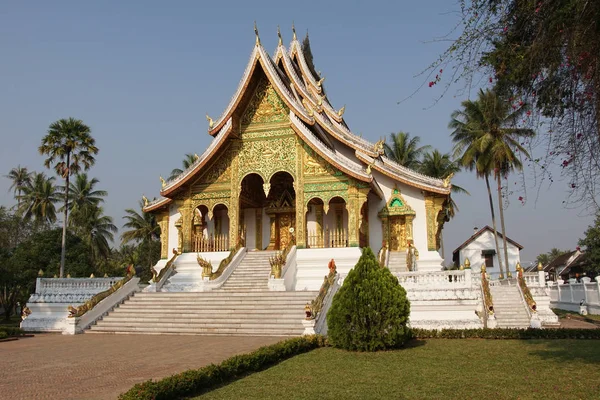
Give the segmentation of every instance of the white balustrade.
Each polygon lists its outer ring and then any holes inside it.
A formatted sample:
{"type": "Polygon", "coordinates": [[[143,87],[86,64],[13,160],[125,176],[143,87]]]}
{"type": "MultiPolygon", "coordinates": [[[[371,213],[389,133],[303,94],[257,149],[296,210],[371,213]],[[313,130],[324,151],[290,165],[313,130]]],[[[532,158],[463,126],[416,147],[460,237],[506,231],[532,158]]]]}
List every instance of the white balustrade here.
{"type": "Polygon", "coordinates": [[[452,271],[426,272],[401,272],[396,274],[401,285],[408,288],[448,288],[462,288],[471,287],[471,277],[470,270],[454,270],[452,271]]]}
{"type": "Polygon", "coordinates": [[[596,282],[592,283],[585,279],[582,284],[575,281],[570,281],[570,283],[551,285],[548,289],[552,306],[558,308],[579,312],[580,310],[580,304],[587,308],[588,312],[592,314],[600,314],[600,279],[596,277],[596,282]]]}
{"type": "Polygon", "coordinates": [[[111,278],[38,278],[36,284],[36,294],[44,294],[83,293],[90,292],[94,294],[107,289],[123,278],[113,277],[111,278]]]}

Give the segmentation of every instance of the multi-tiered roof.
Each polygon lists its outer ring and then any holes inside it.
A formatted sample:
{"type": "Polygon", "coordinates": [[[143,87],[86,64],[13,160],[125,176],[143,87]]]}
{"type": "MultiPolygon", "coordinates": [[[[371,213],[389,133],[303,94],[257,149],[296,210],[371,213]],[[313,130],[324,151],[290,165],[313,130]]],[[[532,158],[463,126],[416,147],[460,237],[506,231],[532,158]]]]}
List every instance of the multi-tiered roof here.
{"type": "Polygon", "coordinates": [[[448,195],[450,191],[450,185],[448,181],[426,176],[396,163],[384,155],[382,141],[374,144],[353,133],[348,127],[343,117],[345,107],[336,110],[331,104],[323,86],[324,79],[314,68],[307,38],[303,46],[297,39],[295,29],[289,48],[284,47],[280,32],[278,45],[273,56],[269,55],[262,45],[256,29],[256,41],[248,63],[236,91],[221,116],[214,120],[207,116],[209,123],[208,133],[214,138],[204,153],[198,157],[192,165],[178,176],[164,183],[161,192],[162,198],[147,205],[144,210],[149,211],[157,209],[169,203],[174,193],[202,170],[230,136],[239,116],[236,112],[244,107],[248,97],[247,92],[253,88],[252,81],[256,76],[255,71],[260,68],[279,96],[289,109],[289,117],[292,129],[317,153],[335,167],[358,180],[370,183],[375,193],[382,197],[381,190],[372,174],[373,169],[399,182],[433,193],[448,195]]]}

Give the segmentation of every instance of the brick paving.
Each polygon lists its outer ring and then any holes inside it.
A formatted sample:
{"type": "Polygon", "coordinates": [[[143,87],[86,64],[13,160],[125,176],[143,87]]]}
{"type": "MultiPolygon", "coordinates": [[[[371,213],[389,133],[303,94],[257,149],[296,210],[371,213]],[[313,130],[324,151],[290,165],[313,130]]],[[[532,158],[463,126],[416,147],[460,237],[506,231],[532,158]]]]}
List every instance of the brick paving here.
{"type": "Polygon", "coordinates": [[[0,399],[116,399],[119,394],[127,390],[136,383],[164,377],[190,369],[198,368],[211,363],[217,363],[233,355],[249,352],[261,346],[272,344],[283,339],[276,337],[187,336],[165,335],[116,335],[86,334],[71,336],[56,334],[39,334],[32,338],[25,338],[15,341],[0,343],[0,399]]]}

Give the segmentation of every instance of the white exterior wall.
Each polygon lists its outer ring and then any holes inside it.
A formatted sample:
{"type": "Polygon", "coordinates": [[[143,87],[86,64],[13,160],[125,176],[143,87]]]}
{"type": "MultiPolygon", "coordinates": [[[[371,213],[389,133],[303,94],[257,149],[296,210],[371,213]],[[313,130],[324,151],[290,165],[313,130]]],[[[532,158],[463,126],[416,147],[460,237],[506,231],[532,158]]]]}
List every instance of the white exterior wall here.
{"type": "MultiPolygon", "coordinates": [[[[485,263],[485,259],[481,254],[483,250],[496,250],[493,232],[486,230],[470,243],[466,247],[459,251],[459,265],[463,265],[467,257],[471,264],[471,268],[476,271],[480,271],[481,265],[485,263]]],[[[509,270],[514,273],[517,262],[520,262],[520,255],[518,247],[515,246],[509,242],[507,242],[508,248],[509,266],[509,270]]],[[[488,268],[487,273],[494,278],[500,275],[499,263],[497,254],[495,254],[493,258],[493,268],[488,268]]],[[[503,262],[504,260],[504,253],[503,240],[499,234],[498,239],[500,252],[503,262]]]]}

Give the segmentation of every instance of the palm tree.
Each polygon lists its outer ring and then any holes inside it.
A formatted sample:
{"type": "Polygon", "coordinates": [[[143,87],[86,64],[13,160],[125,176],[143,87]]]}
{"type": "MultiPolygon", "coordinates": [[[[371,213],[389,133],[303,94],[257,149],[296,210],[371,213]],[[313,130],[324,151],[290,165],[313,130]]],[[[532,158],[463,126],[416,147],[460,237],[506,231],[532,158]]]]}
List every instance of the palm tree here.
{"type": "Polygon", "coordinates": [[[76,174],[75,181],[70,184],[70,197],[69,210],[72,215],[87,207],[95,207],[104,202],[103,197],[107,196],[107,191],[101,190],[95,190],[95,186],[99,183],[99,179],[93,178],[89,181],[86,173],[76,174]]]}
{"type": "Polygon", "coordinates": [[[68,220],[68,208],[70,186],[69,181],[69,176],[79,173],[80,169],[87,170],[96,162],[94,156],[98,153],[98,149],[95,145],[95,141],[91,135],[91,129],[80,120],[71,117],[67,119],[62,119],[52,123],[49,127],[47,134],[42,140],[39,150],[39,154],[48,156],[44,163],[47,168],[53,166],[57,174],[65,179],[64,210],[62,244],[60,270],[60,278],[64,273],[65,257],[66,251],[65,247],[66,243],[66,232],[68,220]]]}
{"type": "Polygon", "coordinates": [[[17,211],[20,207],[20,196],[24,187],[28,186],[31,182],[31,174],[26,167],[22,167],[21,168],[19,164],[16,168],[11,169],[6,177],[10,179],[12,183],[8,191],[13,190],[14,197],[17,199],[17,211]]]}
{"type": "Polygon", "coordinates": [[[181,174],[193,164],[197,159],[197,155],[188,153],[189,154],[185,154],[182,164],[183,169],[176,168],[172,170],[170,175],[168,179],[170,180],[173,179],[181,174]]]}
{"type": "Polygon", "coordinates": [[[59,194],[56,186],[54,185],[55,177],[48,177],[43,173],[33,173],[31,180],[27,185],[21,188],[21,193],[18,197],[19,205],[18,211],[26,221],[33,219],[37,222],[42,223],[46,223],[53,224],[56,220],[56,209],[55,205],[59,200],[59,194]]]}
{"type": "MultiPolygon", "coordinates": [[[[526,111],[523,105],[512,110],[511,104],[498,97],[492,90],[480,90],[477,101],[466,100],[462,104],[463,109],[453,112],[449,127],[454,130],[451,135],[455,144],[454,155],[460,157],[459,162],[470,170],[475,170],[477,176],[485,179],[490,205],[496,248],[498,256],[501,278],[502,276],[502,263],[499,250],[492,196],[489,181],[489,177],[493,171],[498,183],[498,193],[499,207],[503,232],[505,262],[508,262],[506,239],[501,190],[501,177],[515,169],[522,169],[522,163],[516,156],[515,151],[521,152],[525,157],[529,157],[529,153],[518,143],[520,138],[533,136],[534,132],[529,129],[515,128],[516,122],[526,111]]],[[[505,269],[508,275],[508,264],[505,269]]]]}
{"type": "Polygon", "coordinates": [[[420,137],[416,136],[410,139],[410,134],[401,131],[396,134],[394,133],[390,133],[391,144],[384,143],[384,148],[386,156],[397,163],[408,168],[416,170],[419,166],[422,153],[430,148],[428,145],[419,147],[420,137]]]}
{"type": "MultiPolygon", "coordinates": [[[[125,231],[122,235],[122,245],[132,241],[140,243],[147,243],[152,241],[159,240],[161,232],[158,224],[154,215],[143,211],[143,201],[139,201],[139,205],[141,210],[141,214],[133,209],[126,209],[125,211],[128,215],[122,217],[128,221],[124,225],[125,228],[132,228],[128,231],[125,231]]],[[[152,266],[152,255],[148,252],[148,260],[151,268],[152,266]]]]}
{"type": "Polygon", "coordinates": [[[72,214],[72,217],[76,216],[76,218],[71,218],[70,222],[77,218],[79,235],[91,247],[92,251],[91,257],[93,263],[100,258],[106,259],[110,254],[111,250],[109,242],[114,240],[114,235],[117,231],[117,227],[113,223],[113,219],[109,216],[103,215],[103,208],[93,205],[89,205],[72,214]]]}
{"type": "MultiPolygon", "coordinates": [[[[449,154],[443,154],[436,149],[425,152],[419,167],[419,172],[425,175],[440,179],[446,179],[447,177],[460,171],[460,167],[457,162],[452,161],[449,154]]],[[[446,213],[449,218],[453,218],[458,210],[458,206],[450,194],[446,208],[446,213]]],[[[461,193],[468,194],[470,193],[463,188],[453,184],[451,190],[452,193],[461,193]]],[[[440,238],[442,246],[442,258],[444,258],[443,236],[440,238]]]]}

